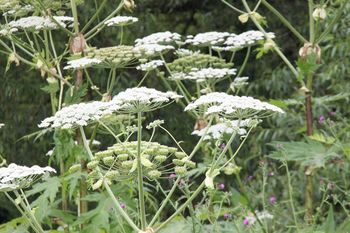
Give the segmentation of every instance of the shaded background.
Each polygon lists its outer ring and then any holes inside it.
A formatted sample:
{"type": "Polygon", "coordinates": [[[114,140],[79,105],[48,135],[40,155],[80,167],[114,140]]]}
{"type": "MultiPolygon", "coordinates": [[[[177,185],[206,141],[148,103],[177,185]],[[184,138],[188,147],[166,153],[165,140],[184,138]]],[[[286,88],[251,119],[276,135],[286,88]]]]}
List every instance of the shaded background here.
{"type": "MultiPolygon", "coordinates": [[[[38,130],[37,125],[40,121],[51,114],[50,100],[48,95],[40,89],[45,83],[38,73],[23,65],[16,67],[12,66],[9,72],[5,73],[6,57],[0,56],[0,122],[7,125],[0,130],[0,153],[5,156],[8,162],[30,165],[46,165],[48,159],[45,155],[51,148],[52,139],[50,135],[41,138],[36,141],[20,138],[38,130]]],[[[226,31],[238,34],[247,30],[255,30],[253,23],[241,24],[238,20],[238,14],[228,8],[218,0],[149,0],[145,1],[135,1],[138,7],[131,15],[139,18],[139,22],[125,29],[126,44],[132,44],[135,39],[158,31],[171,31],[186,35],[209,31],[226,31]]],[[[315,96],[332,95],[350,91],[349,82],[349,58],[350,14],[349,5],[344,8],[344,13],[340,22],[334,26],[333,35],[329,37],[327,42],[321,45],[323,49],[322,63],[326,65],[322,67],[315,80],[315,96]]],[[[243,74],[250,77],[250,85],[245,91],[245,95],[250,95],[264,100],[298,98],[296,80],[276,54],[270,53],[258,60],[254,59],[257,53],[253,52],[250,58],[246,69],[243,74]]],[[[275,139],[282,140],[297,140],[301,138],[305,130],[302,106],[298,106],[290,110],[288,117],[269,120],[264,124],[264,130],[259,129],[254,133],[249,145],[242,152],[247,156],[238,162],[245,166],[247,175],[257,166],[258,160],[251,159],[263,156],[267,151],[265,143],[275,139]]],[[[276,33],[277,44],[291,61],[295,61],[298,55],[298,51],[302,44],[262,5],[258,12],[267,18],[268,30],[276,33]]],[[[307,39],[308,35],[308,24],[307,2],[303,0],[289,1],[274,0],[269,2],[277,8],[307,39]]],[[[191,141],[195,139],[189,135],[192,131],[194,122],[183,123],[181,119],[182,109],[176,106],[172,106],[161,112],[155,112],[153,117],[166,119],[167,125],[176,138],[191,141]],[[173,117],[174,112],[178,115],[177,119],[173,117]]],[[[101,47],[116,45],[118,40],[118,29],[107,29],[89,42],[92,46],[101,47]]],[[[7,200],[0,195],[0,223],[9,220],[15,214],[13,208],[7,206],[7,200]]],[[[94,12],[93,1],[86,1],[80,8],[79,19],[83,26],[94,12]]],[[[328,106],[341,113],[346,117],[350,113],[347,109],[349,99],[344,99],[328,106]]],[[[120,82],[115,91],[127,88],[138,82],[140,77],[135,78],[132,73],[120,82]]],[[[147,80],[146,85],[162,90],[162,84],[153,76],[147,80]]],[[[241,66],[246,51],[238,52],[235,61],[236,65],[241,66]]],[[[315,106],[315,120],[320,114],[324,114],[329,110],[315,106]]],[[[94,80],[106,81],[103,72],[95,74],[94,80]]],[[[237,7],[243,9],[240,1],[230,1],[237,7]]],[[[113,7],[109,7],[103,15],[111,11],[113,7]]]]}

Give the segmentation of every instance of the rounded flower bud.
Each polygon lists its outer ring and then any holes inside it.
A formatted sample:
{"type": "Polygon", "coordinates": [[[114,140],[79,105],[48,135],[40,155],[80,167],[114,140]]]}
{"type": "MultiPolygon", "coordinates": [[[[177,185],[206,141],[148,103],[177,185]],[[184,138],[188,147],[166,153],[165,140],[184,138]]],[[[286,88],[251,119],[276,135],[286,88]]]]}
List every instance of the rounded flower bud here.
{"type": "Polygon", "coordinates": [[[105,175],[105,177],[109,179],[113,179],[117,178],[120,174],[118,171],[114,170],[112,171],[108,171],[105,175]]]}
{"type": "Polygon", "coordinates": [[[162,148],[158,150],[158,153],[161,155],[165,155],[169,154],[169,150],[166,148],[162,148]]]}
{"type": "Polygon", "coordinates": [[[317,7],[313,12],[312,17],[313,15],[314,20],[318,21],[322,21],[326,19],[327,15],[327,13],[325,7],[317,7]]]}
{"type": "Polygon", "coordinates": [[[130,160],[126,161],[123,161],[121,165],[122,165],[123,168],[128,169],[132,168],[133,166],[134,161],[130,160]]]}
{"type": "Polygon", "coordinates": [[[157,170],[152,170],[148,172],[148,176],[152,179],[156,179],[160,177],[161,176],[161,172],[157,170]]]}
{"type": "Polygon", "coordinates": [[[74,164],[76,165],[72,165],[69,169],[68,171],[71,173],[74,173],[81,170],[81,164],[74,164]]]}
{"type": "Polygon", "coordinates": [[[163,155],[158,155],[154,157],[154,160],[161,163],[162,162],[164,162],[167,158],[167,156],[163,155]]]}
{"type": "Polygon", "coordinates": [[[193,169],[194,168],[196,167],[196,163],[192,161],[189,160],[185,162],[186,166],[188,166],[188,167],[193,169]]]}
{"type": "Polygon", "coordinates": [[[172,161],[174,162],[172,163],[178,166],[180,166],[184,165],[184,161],[177,159],[173,159],[172,161]]]}
{"type": "Polygon", "coordinates": [[[92,189],[94,190],[98,189],[102,186],[103,182],[103,179],[99,179],[97,182],[92,185],[92,189]]]}
{"type": "Polygon", "coordinates": [[[107,165],[111,166],[114,162],[114,157],[113,156],[110,156],[103,158],[103,162],[107,165]]]}
{"type": "Polygon", "coordinates": [[[91,162],[87,163],[87,168],[90,169],[94,169],[98,166],[99,162],[100,161],[89,161],[91,162]]]}
{"type": "Polygon", "coordinates": [[[117,157],[118,160],[122,161],[126,161],[128,159],[129,155],[127,154],[119,154],[117,157]]]}
{"type": "Polygon", "coordinates": [[[179,159],[181,159],[187,156],[186,153],[182,152],[175,152],[175,157],[179,159]]]}
{"type": "Polygon", "coordinates": [[[176,166],[174,169],[176,174],[178,175],[182,175],[186,173],[187,171],[186,167],[180,166],[176,166]]]}
{"type": "Polygon", "coordinates": [[[232,163],[229,163],[223,170],[226,175],[239,174],[241,169],[241,167],[239,167],[236,165],[232,163]]]}

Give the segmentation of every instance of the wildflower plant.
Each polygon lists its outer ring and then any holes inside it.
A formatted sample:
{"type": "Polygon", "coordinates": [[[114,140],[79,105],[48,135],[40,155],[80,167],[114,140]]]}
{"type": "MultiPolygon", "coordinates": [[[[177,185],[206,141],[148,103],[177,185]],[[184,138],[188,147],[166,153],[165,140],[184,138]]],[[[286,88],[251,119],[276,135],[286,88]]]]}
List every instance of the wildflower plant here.
{"type": "MultiPolygon", "coordinates": [[[[102,211],[107,225],[116,225],[116,227],[99,226],[106,232],[161,232],[179,216],[186,216],[184,210],[188,208],[192,219],[192,225],[197,225],[193,205],[200,195],[211,213],[204,219],[213,222],[221,218],[228,222],[234,216],[245,217],[234,212],[222,213],[230,204],[226,187],[222,182],[218,187],[217,182],[222,175],[234,176],[244,192],[240,178],[240,168],[236,163],[237,156],[253,129],[268,116],[285,114],[284,110],[268,102],[240,94],[249,83],[245,76],[246,60],[238,67],[234,61],[236,51],[247,50],[249,54],[252,47],[257,47],[261,56],[271,50],[277,52],[290,65],[273,40],[277,35],[262,29],[261,24],[262,17],[250,11],[245,0],[242,1],[248,12],[239,17],[241,21],[252,19],[260,31],[250,30],[242,33],[230,32],[205,32],[194,35],[181,35],[175,32],[159,32],[137,39],[132,44],[125,44],[123,35],[127,27],[136,27],[141,22],[135,17],[120,14],[136,8],[133,0],[122,0],[109,15],[99,15],[107,1],[103,1],[98,9],[88,22],[79,22],[78,8],[84,8],[80,1],[70,0],[54,6],[44,1],[25,1],[29,6],[20,1],[0,1],[0,9],[6,17],[0,29],[0,44],[9,58],[9,62],[32,67],[44,78],[46,86],[42,89],[50,95],[52,114],[38,124],[42,134],[52,134],[55,145],[50,157],[59,169],[61,198],[55,203],[49,203],[57,209],[60,202],[63,213],[52,211],[51,215],[66,223],[60,224],[65,232],[95,232],[93,216],[102,211]],[[167,128],[167,119],[156,120],[144,128],[151,115],[179,104],[191,121],[197,122],[193,133],[198,141],[191,149],[183,148],[181,139],[175,138],[167,128]],[[91,42],[94,37],[111,27],[118,27],[119,40],[111,38],[111,45],[98,48],[91,42]],[[139,85],[120,90],[119,82],[125,73],[131,73],[132,79],[140,78],[139,85]],[[142,85],[152,71],[163,84],[162,91],[142,85]],[[93,147],[94,140],[107,135],[114,140],[110,146],[102,140],[103,147],[93,147]],[[108,71],[106,86],[96,81],[96,70],[108,71]],[[100,202],[108,200],[109,212],[105,205],[88,205],[87,200],[100,195],[100,202]],[[158,135],[164,135],[171,140],[166,146],[156,141],[158,135]],[[62,43],[55,37],[57,32],[67,40],[62,43]],[[174,200],[177,192],[184,194],[179,202],[174,200]],[[152,199],[156,194],[164,196],[161,201],[152,199]],[[122,196],[123,188],[129,188],[129,194],[122,196]],[[78,216],[66,217],[70,211],[78,216]],[[90,90],[97,95],[86,95],[90,90]],[[129,196],[130,206],[125,204],[129,196]],[[171,206],[170,212],[164,213],[171,206]]],[[[39,220],[32,214],[33,210],[22,190],[28,188],[47,173],[56,173],[51,167],[25,167],[12,164],[0,169],[0,188],[28,220],[33,231],[43,233],[43,228],[59,228],[55,225],[39,220]]],[[[272,220],[273,216],[269,212],[256,210],[243,194],[247,206],[239,211],[247,214],[241,225],[250,226],[257,222],[265,232],[265,220],[272,220]]],[[[318,19],[324,18],[324,12],[320,9],[312,16],[318,19]]],[[[298,82],[303,82],[298,75],[298,82]]]]}

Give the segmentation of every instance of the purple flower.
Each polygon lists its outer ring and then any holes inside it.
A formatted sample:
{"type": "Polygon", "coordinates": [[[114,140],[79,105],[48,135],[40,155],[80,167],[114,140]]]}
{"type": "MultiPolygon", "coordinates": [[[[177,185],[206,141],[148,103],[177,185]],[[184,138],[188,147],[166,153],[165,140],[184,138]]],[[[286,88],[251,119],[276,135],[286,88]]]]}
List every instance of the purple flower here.
{"type": "Polygon", "coordinates": [[[172,179],[176,178],[176,174],[175,173],[171,173],[169,176],[170,179],[172,179]]]}
{"type": "Polygon", "coordinates": [[[217,188],[220,190],[224,190],[225,189],[225,185],[222,183],[221,183],[217,185],[217,188]]]}
{"type": "Polygon", "coordinates": [[[268,173],[268,177],[273,177],[275,175],[273,171],[272,171],[268,173]]]}
{"type": "Polygon", "coordinates": [[[231,214],[227,213],[226,212],[223,216],[225,220],[227,220],[231,218],[233,216],[231,214]]]}
{"type": "Polygon", "coordinates": [[[249,225],[249,219],[245,218],[247,219],[244,219],[243,224],[245,225],[249,225]]]}
{"type": "Polygon", "coordinates": [[[252,181],[254,178],[255,177],[251,175],[247,177],[248,182],[249,181],[252,181]]]}
{"type": "Polygon", "coordinates": [[[225,142],[224,144],[223,142],[220,146],[220,149],[223,150],[226,146],[225,142]]]}
{"type": "Polygon", "coordinates": [[[336,114],[336,112],[334,111],[332,111],[330,112],[329,113],[330,116],[335,116],[336,114]]]}
{"type": "Polygon", "coordinates": [[[277,202],[277,198],[275,196],[271,196],[269,199],[270,204],[275,205],[277,202]]]}
{"type": "Polygon", "coordinates": [[[318,124],[324,124],[326,120],[326,119],[322,114],[319,118],[318,122],[320,123],[318,124]]]}
{"type": "Polygon", "coordinates": [[[120,206],[123,210],[124,209],[126,208],[126,205],[123,203],[121,203],[120,206]]]}

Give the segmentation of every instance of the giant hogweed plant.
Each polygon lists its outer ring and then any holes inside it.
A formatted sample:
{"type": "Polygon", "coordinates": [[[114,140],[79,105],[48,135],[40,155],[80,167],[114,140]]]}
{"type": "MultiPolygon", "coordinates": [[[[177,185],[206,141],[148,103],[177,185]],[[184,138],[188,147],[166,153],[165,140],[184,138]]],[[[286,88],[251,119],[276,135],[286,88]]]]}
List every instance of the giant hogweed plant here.
{"type": "MultiPolygon", "coordinates": [[[[136,4],[131,0],[121,1],[106,17],[100,14],[108,4],[103,0],[88,22],[80,22],[78,8],[83,6],[80,1],[13,1],[3,0],[1,6],[4,19],[0,32],[2,52],[8,55],[8,70],[13,62],[16,66],[25,65],[37,70],[46,83],[43,90],[50,95],[52,116],[43,120],[39,125],[42,130],[35,134],[37,138],[45,134],[53,135],[54,149],[48,153],[52,164],[58,168],[60,177],[48,177],[44,174],[56,172],[52,168],[26,167],[11,164],[1,170],[1,189],[23,216],[1,227],[6,232],[20,231],[49,232],[172,232],[178,228],[190,228],[191,232],[211,231],[222,232],[234,229],[238,232],[257,230],[267,232],[272,229],[265,223],[274,216],[253,205],[240,178],[240,169],[235,162],[235,158],[252,131],[263,119],[277,113],[285,113],[279,107],[240,94],[248,82],[248,77],[242,77],[252,47],[258,47],[259,57],[271,50],[276,52],[289,66],[306,92],[309,93],[302,74],[314,68],[313,62],[318,53],[312,43],[304,46],[301,52],[308,58],[300,61],[299,71],[292,65],[279,49],[273,40],[275,35],[264,30],[261,25],[265,20],[256,12],[261,2],[273,9],[266,1],[259,1],[252,12],[244,0],[246,13],[225,2],[233,9],[241,13],[240,20],[245,23],[250,17],[260,31],[249,31],[239,34],[228,32],[206,32],[191,36],[184,36],[170,32],[160,32],[135,40],[133,44],[125,45],[123,35],[128,26],[138,22],[136,17],[122,15],[132,11],[136,4]],[[178,104],[188,113],[189,119],[196,122],[193,134],[200,137],[197,142],[189,152],[183,148],[181,139],[176,139],[166,127],[166,118],[149,122],[150,113],[166,107],[171,104],[178,104]],[[107,47],[97,48],[89,42],[98,34],[112,27],[118,27],[119,33],[114,44],[107,47]],[[222,175],[232,176],[237,180],[238,188],[230,193],[218,193],[215,180],[222,175]],[[135,79],[141,77],[138,85],[116,93],[121,77],[132,69],[135,79]],[[146,79],[156,78],[162,82],[165,92],[142,86],[146,79]],[[115,143],[101,150],[95,137],[107,135],[112,136],[115,143]],[[96,69],[109,71],[106,85],[99,86],[94,73],[96,69]],[[246,58],[238,69],[232,65],[238,50],[247,50],[246,58]],[[157,134],[165,134],[172,140],[171,145],[162,145],[154,140],[157,134]],[[87,97],[87,92],[93,92],[93,99],[87,97]],[[203,162],[197,166],[200,155],[203,162]],[[229,221],[233,214],[236,220],[229,221]],[[155,197],[162,197],[161,202],[155,197]],[[43,182],[37,182],[43,177],[43,182]]],[[[323,10],[318,9],[312,17],[321,17],[323,10]]],[[[310,2],[310,6],[313,11],[315,6],[310,2]]]]}

